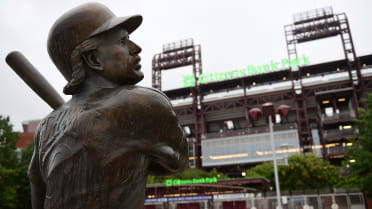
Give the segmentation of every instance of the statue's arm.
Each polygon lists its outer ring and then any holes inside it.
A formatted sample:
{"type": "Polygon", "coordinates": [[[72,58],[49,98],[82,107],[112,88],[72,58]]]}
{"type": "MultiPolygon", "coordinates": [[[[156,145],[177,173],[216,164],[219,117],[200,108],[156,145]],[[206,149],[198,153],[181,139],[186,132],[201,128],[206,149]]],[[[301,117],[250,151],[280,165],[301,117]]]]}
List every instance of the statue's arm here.
{"type": "MultiPolygon", "coordinates": [[[[150,162],[147,169],[149,174],[154,175],[169,175],[181,172],[188,167],[188,157],[187,142],[182,129],[179,125],[178,120],[168,99],[163,93],[149,88],[137,87],[132,89],[124,89],[105,103],[109,106],[104,112],[104,116],[99,120],[94,121],[95,127],[93,128],[94,136],[100,136],[99,130],[106,129],[107,133],[102,135],[100,141],[105,138],[112,137],[110,145],[115,152],[110,153],[112,159],[130,152],[144,154],[150,162]]],[[[95,146],[99,148],[104,146],[95,146]]]]}
{"type": "Polygon", "coordinates": [[[38,132],[37,132],[34,139],[34,150],[32,158],[29,167],[28,171],[29,181],[30,179],[31,192],[32,208],[35,209],[44,209],[44,202],[46,190],[46,187],[44,182],[41,176],[40,170],[39,159],[39,136],[38,132]]]}
{"type": "Polygon", "coordinates": [[[181,172],[188,167],[188,146],[186,138],[184,132],[179,123],[176,115],[174,111],[171,103],[168,97],[163,93],[155,89],[150,90],[155,91],[158,96],[159,102],[159,106],[152,111],[161,112],[161,114],[157,116],[158,120],[153,120],[153,124],[160,124],[157,136],[156,143],[152,145],[149,154],[151,161],[148,170],[149,174],[156,175],[162,175],[160,176],[170,175],[181,172]]]}
{"type": "Polygon", "coordinates": [[[159,137],[159,142],[151,147],[151,150],[148,154],[151,160],[148,170],[149,170],[149,174],[156,175],[162,175],[160,176],[170,175],[181,172],[188,167],[188,157],[187,142],[184,133],[179,125],[176,117],[174,115],[174,118],[170,119],[168,124],[164,127],[163,134],[159,137]]]}

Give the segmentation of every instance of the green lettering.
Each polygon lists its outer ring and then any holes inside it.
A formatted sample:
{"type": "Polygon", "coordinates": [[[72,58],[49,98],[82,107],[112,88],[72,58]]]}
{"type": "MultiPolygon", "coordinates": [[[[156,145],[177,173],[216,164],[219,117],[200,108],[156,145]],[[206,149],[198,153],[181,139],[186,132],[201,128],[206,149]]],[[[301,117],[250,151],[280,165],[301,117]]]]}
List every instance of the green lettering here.
{"type": "Polygon", "coordinates": [[[297,58],[297,66],[300,66],[301,64],[301,58],[297,58]]]}
{"type": "Polygon", "coordinates": [[[202,73],[199,78],[199,82],[202,84],[203,83],[207,83],[209,79],[208,78],[206,74],[202,73]]]}
{"type": "Polygon", "coordinates": [[[309,57],[305,57],[305,55],[302,55],[303,61],[303,65],[307,65],[310,64],[309,57]]]}
{"type": "Polygon", "coordinates": [[[292,59],[294,60],[290,60],[290,67],[295,67],[299,64],[297,64],[297,59],[292,59]]]}
{"type": "Polygon", "coordinates": [[[246,75],[244,71],[246,70],[242,69],[240,71],[240,76],[242,77],[246,75]]]}
{"type": "Polygon", "coordinates": [[[189,76],[184,76],[184,87],[191,87],[195,85],[195,79],[193,75],[187,75],[189,76]]]}
{"type": "Polygon", "coordinates": [[[239,71],[237,70],[235,70],[231,72],[233,78],[235,78],[239,77],[239,71]]]}
{"type": "Polygon", "coordinates": [[[223,78],[224,74],[225,73],[219,73],[219,80],[224,80],[224,76],[223,78]]]}
{"type": "Polygon", "coordinates": [[[278,69],[277,64],[278,63],[274,62],[272,60],[270,61],[271,65],[271,71],[274,71],[278,69]]]}
{"type": "Polygon", "coordinates": [[[210,73],[209,76],[210,76],[210,80],[211,82],[214,81],[213,77],[213,73],[210,73]]]}
{"type": "Polygon", "coordinates": [[[249,76],[255,74],[255,67],[253,65],[249,65],[247,69],[248,73],[246,74],[249,76]]]}
{"type": "Polygon", "coordinates": [[[172,180],[171,179],[167,179],[166,182],[166,186],[171,186],[172,184],[172,180]]]}
{"type": "Polygon", "coordinates": [[[231,72],[225,72],[224,75],[225,79],[231,79],[232,77],[232,76],[231,72]]]}
{"type": "Polygon", "coordinates": [[[256,66],[256,70],[255,74],[263,73],[262,72],[262,66],[256,66]]]}
{"type": "Polygon", "coordinates": [[[282,62],[282,68],[286,68],[286,66],[288,63],[288,59],[284,59],[286,58],[282,59],[281,64],[282,62]]]}
{"type": "Polygon", "coordinates": [[[266,64],[264,65],[263,66],[263,72],[269,72],[270,70],[270,65],[266,64]]]}

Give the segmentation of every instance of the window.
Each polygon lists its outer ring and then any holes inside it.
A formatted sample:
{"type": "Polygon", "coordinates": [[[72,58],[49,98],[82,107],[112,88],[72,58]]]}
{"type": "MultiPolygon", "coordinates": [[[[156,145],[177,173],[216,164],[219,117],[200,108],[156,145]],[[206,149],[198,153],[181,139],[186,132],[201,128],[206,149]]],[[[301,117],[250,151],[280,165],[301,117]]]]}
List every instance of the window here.
{"type": "Polygon", "coordinates": [[[191,133],[190,127],[188,126],[184,126],[183,128],[187,136],[189,136],[191,133]]]}
{"type": "Polygon", "coordinates": [[[328,117],[332,117],[334,114],[333,107],[326,107],[325,110],[325,115],[328,117]]]}
{"type": "Polygon", "coordinates": [[[228,130],[234,129],[234,125],[233,121],[229,120],[224,122],[228,130]]]}
{"type": "Polygon", "coordinates": [[[281,122],[281,118],[280,114],[275,114],[275,119],[276,123],[280,123],[281,122]]]}

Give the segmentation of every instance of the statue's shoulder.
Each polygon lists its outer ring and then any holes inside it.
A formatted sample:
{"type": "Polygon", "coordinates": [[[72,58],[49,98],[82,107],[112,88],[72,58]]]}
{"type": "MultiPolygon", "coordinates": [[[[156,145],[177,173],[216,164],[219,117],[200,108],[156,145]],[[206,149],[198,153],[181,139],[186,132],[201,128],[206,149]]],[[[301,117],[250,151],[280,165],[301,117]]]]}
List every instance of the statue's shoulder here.
{"type": "Polygon", "coordinates": [[[36,130],[36,132],[35,136],[38,136],[44,138],[50,138],[59,133],[62,133],[68,131],[66,130],[70,130],[75,121],[83,116],[84,108],[80,106],[70,106],[69,104],[65,104],[48,114],[45,118],[41,120],[36,130]]]}
{"type": "Polygon", "coordinates": [[[145,106],[149,106],[153,107],[158,106],[166,108],[172,109],[171,103],[168,97],[162,92],[156,89],[147,87],[137,86],[124,86],[117,89],[115,93],[111,95],[110,100],[114,100],[112,102],[108,102],[114,105],[125,106],[131,106],[133,105],[141,107],[145,106]]]}

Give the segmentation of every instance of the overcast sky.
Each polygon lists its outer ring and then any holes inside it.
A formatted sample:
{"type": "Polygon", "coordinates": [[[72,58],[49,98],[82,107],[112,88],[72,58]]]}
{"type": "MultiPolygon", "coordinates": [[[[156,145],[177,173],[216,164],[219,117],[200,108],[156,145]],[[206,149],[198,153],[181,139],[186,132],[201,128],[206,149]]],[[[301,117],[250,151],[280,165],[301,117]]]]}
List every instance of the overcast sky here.
{"type": "MultiPolygon", "coordinates": [[[[366,0],[262,0],[249,1],[245,0],[189,0],[185,1],[175,0],[118,0],[116,1],[97,1],[106,5],[118,16],[141,14],[144,19],[143,24],[131,35],[131,39],[142,47],[142,69],[146,78],[139,84],[145,86],[151,86],[151,60],[154,54],[161,52],[163,44],[189,38],[194,38],[194,43],[201,44],[203,72],[225,72],[244,67],[250,64],[260,65],[274,61],[279,61],[287,56],[283,26],[292,23],[292,14],[326,6],[332,6],[334,13],[341,13],[345,12],[348,16],[356,49],[358,55],[372,54],[372,11],[372,0],[366,0]]],[[[87,1],[68,0],[60,1],[34,0],[3,0],[0,9],[0,24],[2,32],[0,42],[0,115],[9,115],[16,131],[21,131],[22,121],[44,118],[52,109],[33,92],[5,63],[5,57],[10,51],[15,50],[21,51],[37,68],[62,96],[62,90],[66,82],[49,58],[46,48],[46,42],[49,29],[56,19],[66,11],[87,1]]],[[[344,57],[340,37],[336,37],[299,45],[297,53],[307,55],[312,63],[318,63],[344,57]]],[[[191,67],[163,73],[163,85],[165,89],[181,87],[183,83],[183,76],[191,73],[191,67]]],[[[65,101],[70,98],[64,95],[65,101]]]]}

